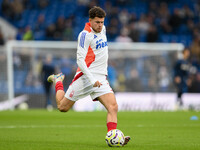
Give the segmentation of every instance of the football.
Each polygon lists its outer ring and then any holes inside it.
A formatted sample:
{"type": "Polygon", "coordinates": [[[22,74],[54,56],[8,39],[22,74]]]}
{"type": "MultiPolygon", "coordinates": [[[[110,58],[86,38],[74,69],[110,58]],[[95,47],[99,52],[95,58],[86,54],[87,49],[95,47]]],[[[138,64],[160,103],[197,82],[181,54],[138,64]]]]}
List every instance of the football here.
{"type": "Polygon", "coordinates": [[[105,138],[106,142],[108,145],[108,146],[113,147],[118,147],[123,146],[124,142],[125,142],[125,138],[123,132],[118,129],[114,129],[112,130],[111,130],[107,133],[105,138]]]}

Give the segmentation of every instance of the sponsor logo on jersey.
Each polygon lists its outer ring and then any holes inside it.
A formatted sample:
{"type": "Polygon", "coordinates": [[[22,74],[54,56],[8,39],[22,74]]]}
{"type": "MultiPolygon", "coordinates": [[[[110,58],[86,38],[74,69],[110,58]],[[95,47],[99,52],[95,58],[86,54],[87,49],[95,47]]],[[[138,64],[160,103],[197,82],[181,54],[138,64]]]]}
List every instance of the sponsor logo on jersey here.
{"type": "Polygon", "coordinates": [[[103,39],[99,39],[101,40],[96,41],[96,49],[103,48],[107,46],[108,46],[107,43],[107,41],[104,42],[103,39]]]}

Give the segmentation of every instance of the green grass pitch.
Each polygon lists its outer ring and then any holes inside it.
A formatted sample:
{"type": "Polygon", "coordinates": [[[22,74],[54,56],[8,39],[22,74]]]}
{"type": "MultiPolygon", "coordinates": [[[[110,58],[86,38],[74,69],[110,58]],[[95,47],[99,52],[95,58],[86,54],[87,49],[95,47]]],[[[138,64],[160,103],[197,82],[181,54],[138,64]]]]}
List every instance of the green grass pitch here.
{"type": "Polygon", "coordinates": [[[118,112],[118,129],[122,130],[125,135],[130,135],[132,139],[125,147],[115,148],[108,147],[105,141],[105,137],[107,129],[106,126],[106,112],[78,112],[70,111],[67,113],[63,113],[56,111],[49,112],[45,110],[29,110],[27,111],[4,111],[0,112],[0,150],[108,150],[113,149],[136,150],[200,150],[200,120],[190,120],[191,115],[200,117],[199,112],[186,112],[182,111],[174,112],[118,112]]]}

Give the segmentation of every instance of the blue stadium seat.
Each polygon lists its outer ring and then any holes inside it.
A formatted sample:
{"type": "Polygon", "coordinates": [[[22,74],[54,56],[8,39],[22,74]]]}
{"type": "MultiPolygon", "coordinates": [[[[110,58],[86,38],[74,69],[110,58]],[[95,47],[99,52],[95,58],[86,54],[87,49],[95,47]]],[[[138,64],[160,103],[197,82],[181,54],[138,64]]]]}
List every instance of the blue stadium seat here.
{"type": "MultiPolygon", "coordinates": [[[[49,1],[49,5],[43,9],[38,8],[38,0],[29,0],[30,5],[32,5],[32,7],[27,7],[27,8],[22,14],[22,19],[17,21],[10,20],[12,21],[10,22],[18,28],[24,28],[28,25],[32,27],[32,29],[35,25],[37,21],[39,15],[42,14],[45,16],[45,27],[46,27],[50,24],[55,23],[57,19],[59,16],[63,16],[66,18],[71,17],[69,16],[74,16],[73,28],[75,37],[77,37],[78,33],[83,29],[84,25],[84,23],[88,21],[88,17],[86,18],[84,17],[88,15],[88,6],[78,5],[77,1],[71,0],[47,0],[49,1]]],[[[157,27],[160,35],[161,33],[160,40],[162,42],[182,42],[186,45],[187,45],[192,42],[190,38],[185,39],[182,37],[176,37],[183,34],[185,35],[190,34],[191,34],[186,25],[182,24],[178,29],[176,35],[164,35],[159,31],[160,19],[156,19],[154,23],[157,27]]],[[[140,18],[141,14],[148,14],[148,9],[149,3],[147,3],[147,0],[142,1],[138,1],[134,0],[130,2],[128,2],[132,5],[127,5],[119,6],[119,10],[126,9],[127,9],[129,13],[135,13],[138,20],[140,18]]],[[[192,0],[178,0],[174,2],[170,1],[168,4],[168,8],[171,14],[172,14],[174,9],[177,8],[181,8],[185,5],[189,6],[193,11],[195,6],[195,4],[199,1],[195,0],[191,1],[192,0]]],[[[38,40],[47,39],[45,38],[44,37],[44,33],[40,32],[36,33],[34,33],[35,35],[35,39],[38,40]]],[[[196,25],[199,21],[199,17],[196,15],[194,19],[193,19],[196,25]]],[[[100,6],[104,7],[105,1],[107,0],[101,0],[103,1],[99,1],[100,6]]],[[[144,42],[145,42],[145,36],[141,35],[139,41],[144,42]]],[[[109,20],[105,20],[105,24],[108,24],[109,20]]],[[[115,3],[117,1],[111,0],[111,3],[115,3]]],[[[0,0],[0,5],[2,2],[2,0],[0,0]]]]}
{"type": "Polygon", "coordinates": [[[35,32],[34,35],[34,39],[37,40],[45,40],[45,33],[42,29],[41,31],[35,32]]]}
{"type": "Polygon", "coordinates": [[[188,35],[180,35],[179,38],[179,42],[183,43],[186,47],[190,47],[188,46],[190,45],[192,41],[192,37],[188,35]]]}
{"type": "Polygon", "coordinates": [[[170,35],[166,35],[164,34],[160,36],[161,38],[161,42],[168,43],[172,42],[171,41],[171,36],[170,35]]]}

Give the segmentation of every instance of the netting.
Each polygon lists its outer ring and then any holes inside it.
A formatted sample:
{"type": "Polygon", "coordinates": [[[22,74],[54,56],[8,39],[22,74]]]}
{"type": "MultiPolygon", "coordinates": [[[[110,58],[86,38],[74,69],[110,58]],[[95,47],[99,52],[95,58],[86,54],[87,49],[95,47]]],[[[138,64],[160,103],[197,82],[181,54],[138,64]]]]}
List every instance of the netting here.
{"type": "Polygon", "coordinates": [[[8,100],[8,85],[7,66],[8,68],[7,64],[6,51],[5,47],[1,46],[3,47],[0,47],[0,102],[6,100],[8,100]]]}
{"type": "MultiPolygon", "coordinates": [[[[175,91],[172,80],[173,68],[174,61],[177,59],[177,52],[183,49],[182,44],[163,44],[157,43],[153,44],[141,43],[132,43],[128,44],[120,43],[109,43],[109,57],[108,78],[112,87],[115,92],[168,92],[175,91]]],[[[25,94],[29,94],[29,102],[31,107],[44,107],[46,102],[44,86],[43,82],[45,80],[42,73],[43,67],[49,57],[52,58],[50,63],[55,70],[55,73],[62,72],[67,76],[64,82],[65,91],[71,83],[77,68],[76,59],[76,52],[77,42],[22,42],[12,41],[9,45],[12,53],[12,57],[7,59],[12,59],[13,67],[9,68],[13,70],[13,83],[10,81],[13,86],[13,90],[14,96],[25,94]]],[[[4,61],[5,65],[1,65],[2,70],[0,79],[1,94],[4,88],[1,85],[5,85],[3,82],[9,81],[6,75],[8,65],[4,61]]],[[[55,93],[53,89],[51,91],[51,99],[55,93]]],[[[12,71],[10,71],[11,75],[12,71]]]]}

